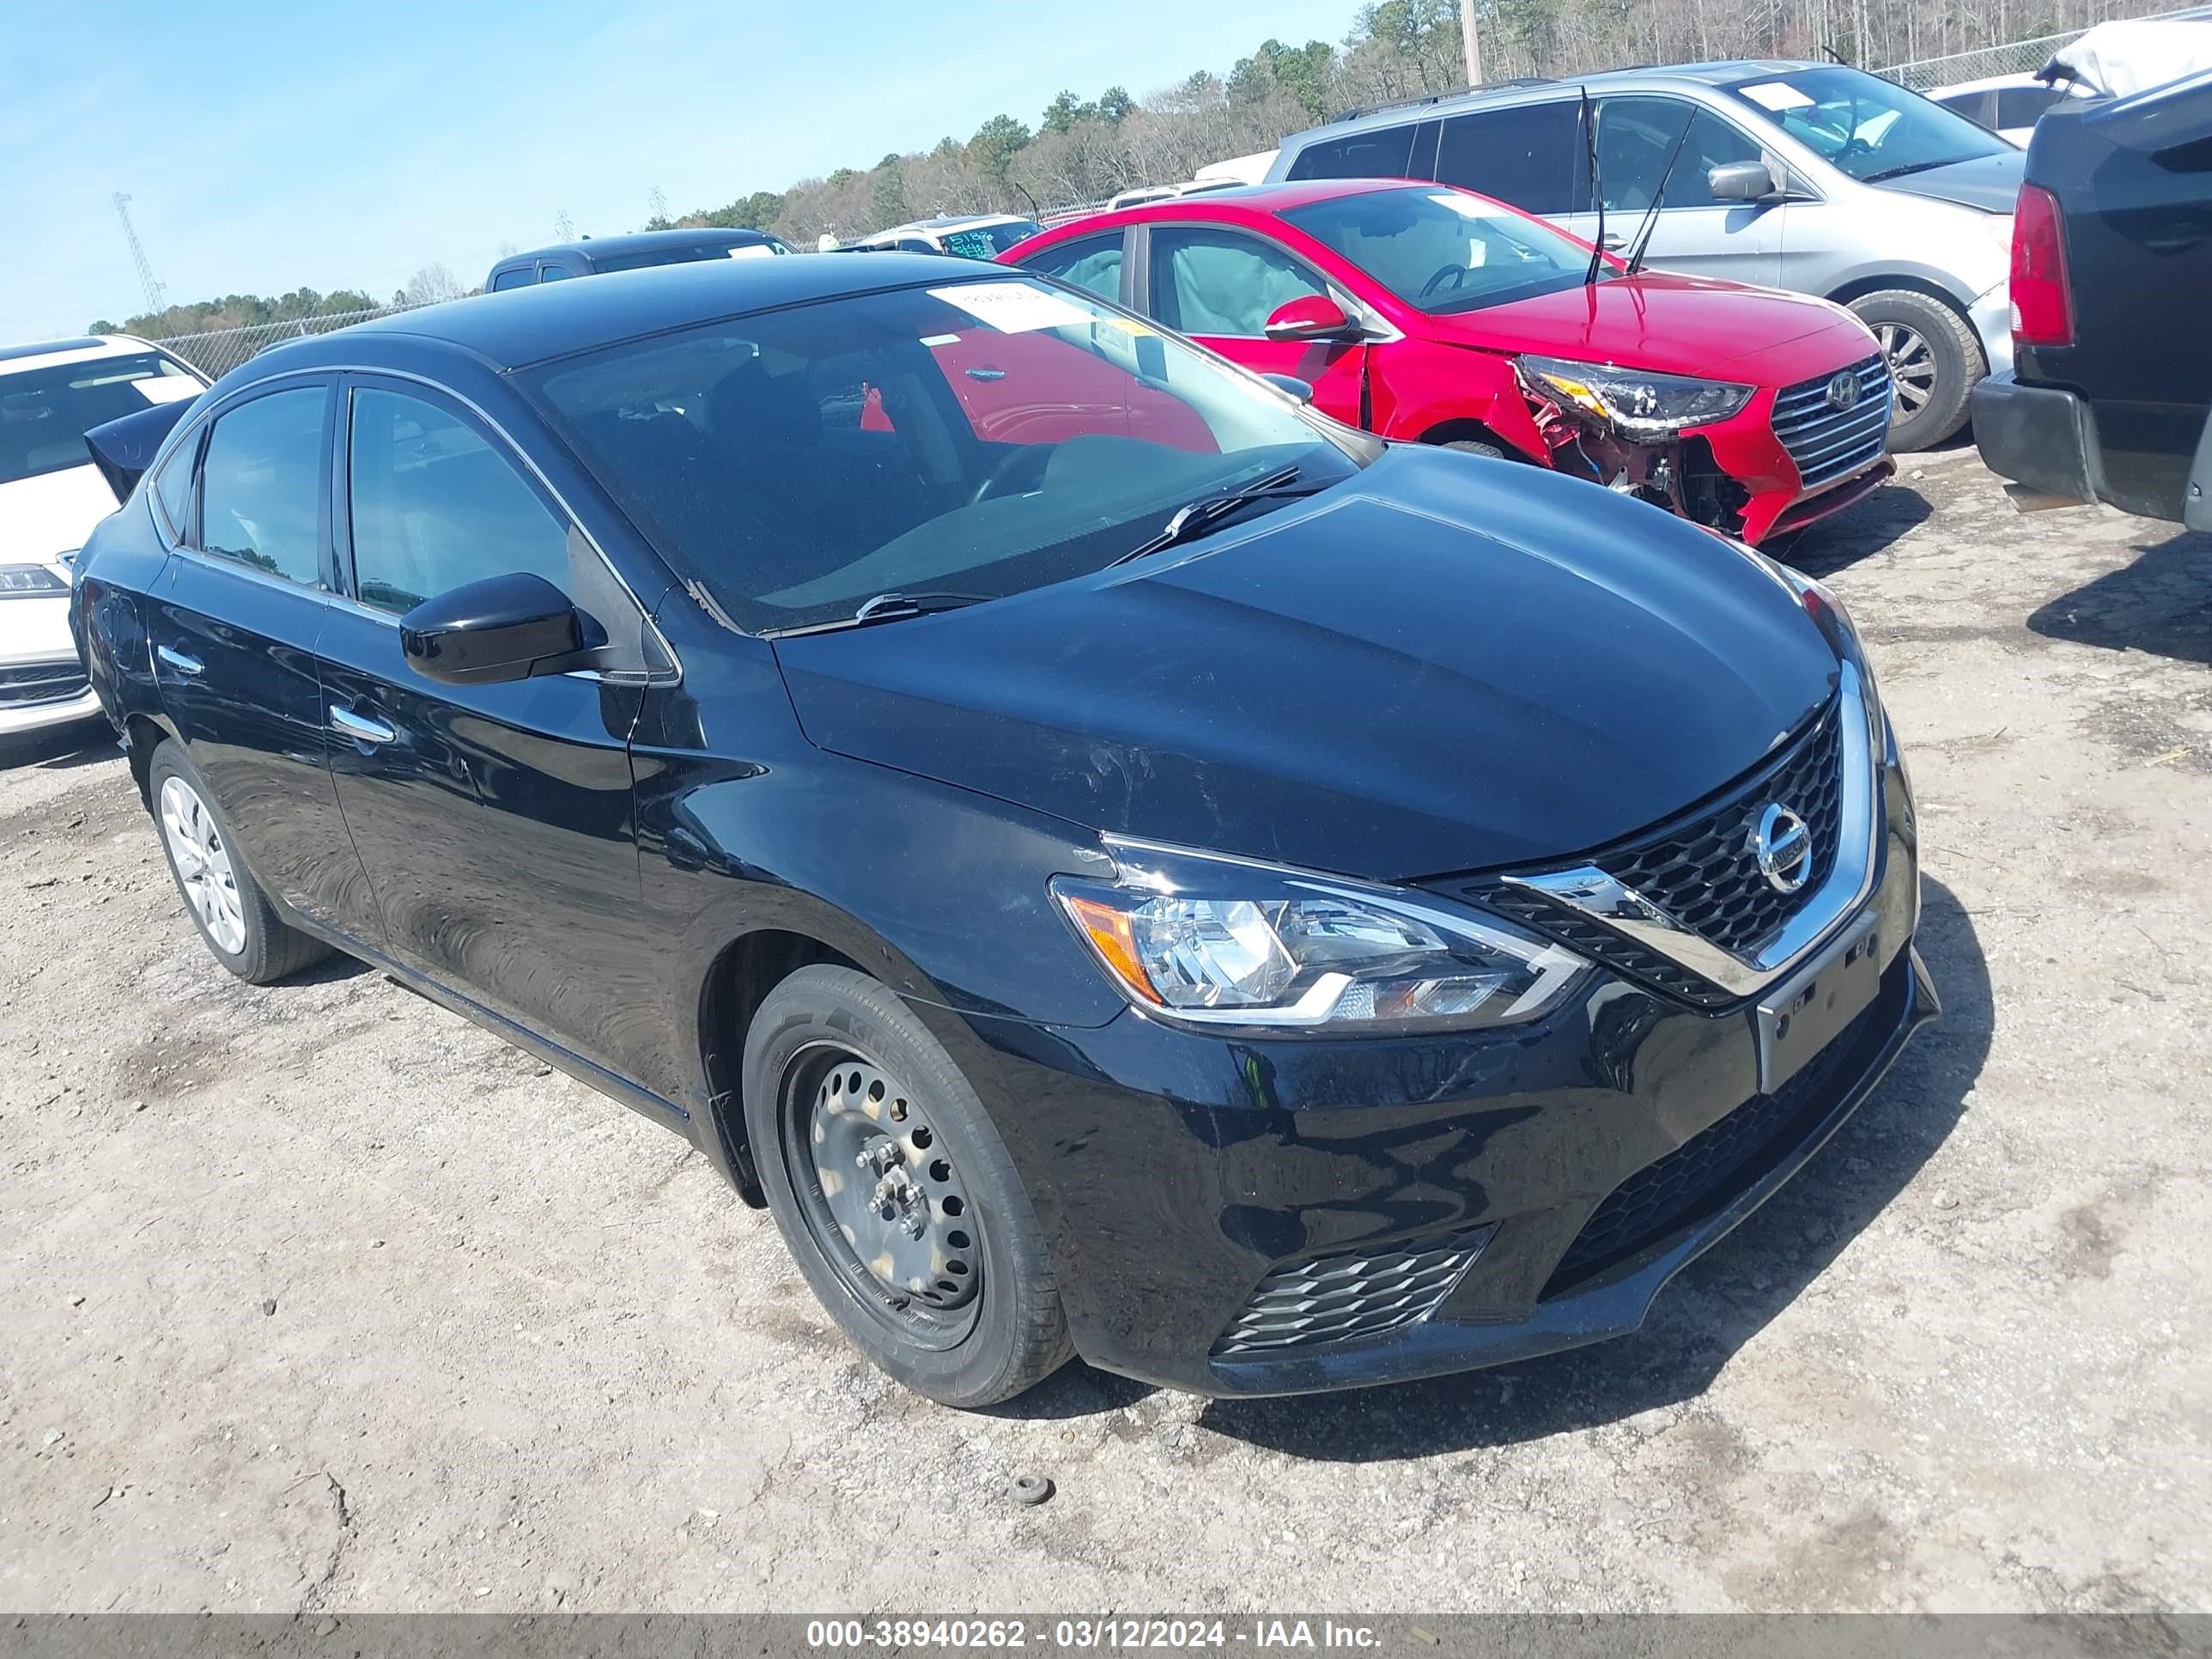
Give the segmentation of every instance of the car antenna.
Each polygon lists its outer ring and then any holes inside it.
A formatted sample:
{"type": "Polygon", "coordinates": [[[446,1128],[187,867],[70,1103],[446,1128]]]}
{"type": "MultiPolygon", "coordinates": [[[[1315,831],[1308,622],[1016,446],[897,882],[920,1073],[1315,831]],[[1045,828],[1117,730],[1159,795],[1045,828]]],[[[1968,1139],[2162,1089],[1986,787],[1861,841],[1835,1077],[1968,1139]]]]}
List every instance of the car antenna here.
{"type": "Polygon", "coordinates": [[[1697,109],[1693,107],[1668,157],[1653,196],[1632,245],[1626,267],[1627,274],[1635,275],[1641,268],[1672,172],[1686,143],[1691,127],[1696,118],[1697,109]]]}
{"type": "Polygon", "coordinates": [[[1821,46],[1823,52],[1834,64],[1850,68],[1850,61],[1838,52],[1831,43],[1824,41],[1821,46]]]}
{"type": "Polygon", "coordinates": [[[1587,288],[1595,284],[1602,263],[1605,241],[1605,198],[1600,179],[1598,148],[1595,135],[1592,108],[1585,84],[1580,88],[1580,111],[1590,182],[1596,205],[1596,222],[1591,254],[1583,284],[1587,288]]]}

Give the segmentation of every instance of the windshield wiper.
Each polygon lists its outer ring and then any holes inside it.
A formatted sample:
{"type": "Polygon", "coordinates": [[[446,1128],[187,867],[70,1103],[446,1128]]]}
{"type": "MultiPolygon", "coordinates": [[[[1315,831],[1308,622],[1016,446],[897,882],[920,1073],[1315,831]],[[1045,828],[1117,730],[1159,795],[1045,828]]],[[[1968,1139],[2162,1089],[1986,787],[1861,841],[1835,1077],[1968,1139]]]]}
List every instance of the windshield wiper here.
{"type": "Polygon", "coordinates": [[[840,630],[900,620],[987,602],[991,596],[961,592],[888,591],[866,599],[849,617],[766,632],[765,637],[779,638],[840,630]]]}
{"type": "Polygon", "coordinates": [[[1332,486],[1334,482],[1295,483],[1300,470],[1295,464],[1265,476],[1243,489],[1193,501],[1178,507],[1158,533],[1110,560],[1103,568],[1111,568],[1195,538],[1236,509],[1259,501],[1296,498],[1316,494],[1332,486]]]}
{"type": "Polygon", "coordinates": [[[1876,171],[1863,177],[1858,181],[1863,183],[1876,183],[1953,164],[1954,161],[1963,158],[1954,158],[1948,161],[1923,161],[1904,164],[1876,171]]]}

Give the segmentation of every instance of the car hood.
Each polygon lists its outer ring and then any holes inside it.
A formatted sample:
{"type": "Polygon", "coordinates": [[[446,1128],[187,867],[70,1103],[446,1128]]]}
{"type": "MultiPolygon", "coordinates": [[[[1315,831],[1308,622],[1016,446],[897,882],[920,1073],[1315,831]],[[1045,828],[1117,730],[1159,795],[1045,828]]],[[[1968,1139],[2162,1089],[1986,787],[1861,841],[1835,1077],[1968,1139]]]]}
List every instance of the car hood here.
{"type": "Polygon", "coordinates": [[[41,561],[81,548],[100,521],[117,509],[116,497],[104,477],[91,463],[88,451],[85,465],[0,484],[0,562],[41,561]]]}
{"type": "Polygon", "coordinates": [[[869,628],[778,640],[775,647],[805,733],[829,750],[980,791],[1095,830],[1382,879],[1545,860],[1595,847],[1670,816],[1751,767],[1832,695],[1838,664],[1787,589],[1739,551],[1669,515],[1591,484],[1503,462],[1404,447],[1350,482],[1170,553],[987,605],[869,628]]]}
{"type": "Polygon", "coordinates": [[[1725,371],[1725,378],[1775,386],[1788,385],[1857,361],[1875,349],[1872,336],[1850,313],[1820,299],[1749,285],[1648,270],[1492,307],[1426,318],[1425,325],[1439,341],[1506,353],[1543,355],[1709,378],[1725,371]]]}
{"type": "Polygon", "coordinates": [[[1879,182],[1875,187],[1919,196],[1999,214],[2013,214],[2024,175],[2025,151],[2014,150],[1933,168],[1879,182]]]}

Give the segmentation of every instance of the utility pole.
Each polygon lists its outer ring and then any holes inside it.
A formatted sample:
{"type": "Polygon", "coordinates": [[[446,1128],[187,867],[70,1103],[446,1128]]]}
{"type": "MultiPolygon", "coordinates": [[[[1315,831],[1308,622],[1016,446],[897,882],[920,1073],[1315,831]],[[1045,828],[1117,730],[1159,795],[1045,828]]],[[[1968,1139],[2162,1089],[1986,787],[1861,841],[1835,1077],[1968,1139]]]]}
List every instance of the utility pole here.
{"type": "Polygon", "coordinates": [[[1483,76],[1480,41],[1476,21],[1474,0],[1460,0],[1460,16],[1462,27],[1466,76],[1470,87],[1482,84],[1483,76]]]}
{"type": "Polygon", "coordinates": [[[656,185],[649,191],[649,202],[653,219],[665,220],[667,216],[667,199],[663,190],[656,185]]]}
{"type": "Polygon", "coordinates": [[[574,223],[567,210],[562,209],[556,212],[556,236],[559,241],[565,243],[574,240],[574,223]]]}
{"type": "Polygon", "coordinates": [[[121,222],[146,299],[149,315],[158,315],[164,310],[165,286],[157,281],[135,230],[127,209],[132,197],[118,191],[112,194],[112,200],[121,222]]]}

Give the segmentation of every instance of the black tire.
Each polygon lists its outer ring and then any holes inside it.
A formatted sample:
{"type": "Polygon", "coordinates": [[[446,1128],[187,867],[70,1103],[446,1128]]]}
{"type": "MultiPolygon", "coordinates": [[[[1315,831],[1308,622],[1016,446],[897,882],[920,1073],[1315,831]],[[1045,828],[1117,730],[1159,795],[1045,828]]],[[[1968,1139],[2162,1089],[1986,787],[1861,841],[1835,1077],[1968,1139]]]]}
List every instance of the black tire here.
{"type": "Polygon", "coordinates": [[[1899,390],[1887,447],[1894,453],[1928,449],[1952,437],[1967,421],[1972,388],[1987,372],[1981,344],[1967,320],[1947,304],[1913,290],[1881,290],[1850,301],[1850,307],[1875,334],[1890,362],[1899,390]],[[1924,392],[1924,402],[1907,411],[1917,391],[1924,392]]]}
{"type": "Polygon", "coordinates": [[[278,917],[238,853],[228,824],[180,745],[166,738],[156,746],[149,763],[148,801],[164,854],[187,912],[212,954],[230,972],[250,983],[264,986],[289,976],[332,955],[331,946],[289,926],[278,917]],[[212,845],[228,870],[228,881],[215,880],[235,902],[235,917],[219,905],[216,921],[210,920],[205,888],[199,889],[180,864],[178,841],[164,813],[174,789],[186,793],[205,818],[212,845]],[[224,937],[234,919],[235,936],[224,937]]]}
{"type": "MultiPolygon", "coordinates": [[[[1024,1391],[1060,1367],[1073,1352],[1057,1285],[1034,1212],[1011,1159],[975,1091],[939,1042],[887,987],[853,969],[816,964],[781,981],[763,1002],[747,1035],[743,1070],[744,1110],[749,1139],[769,1208],[817,1297],[850,1340],[879,1367],[908,1387],[945,1405],[967,1409],[998,1404],[1024,1391]],[[814,1152],[830,1085],[850,1067],[856,1080],[864,1070],[892,1084],[883,1121],[925,1124],[931,1133],[920,1143],[943,1153],[927,1167],[948,1171],[967,1196],[951,1206],[969,1238],[975,1279],[962,1307],[939,1311],[891,1290],[855,1254],[873,1243],[847,1232],[837,1241],[830,1196],[814,1152]]],[[[927,1226],[944,1225],[940,1188],[918,1200],[927,1226]]]]}
{"type": "Polygon", "coordinates": [[[1439,447],[1493,459],[1504,459],[1504,452],[1501,447],[1489,442],[1472,440],[1456,440],[1440,444],[1439,447]]]}

